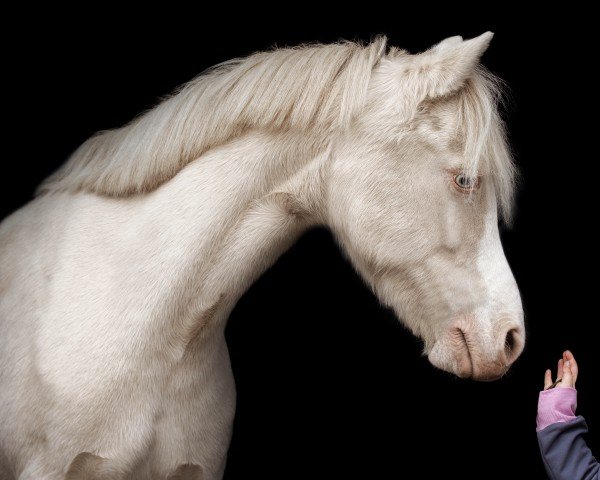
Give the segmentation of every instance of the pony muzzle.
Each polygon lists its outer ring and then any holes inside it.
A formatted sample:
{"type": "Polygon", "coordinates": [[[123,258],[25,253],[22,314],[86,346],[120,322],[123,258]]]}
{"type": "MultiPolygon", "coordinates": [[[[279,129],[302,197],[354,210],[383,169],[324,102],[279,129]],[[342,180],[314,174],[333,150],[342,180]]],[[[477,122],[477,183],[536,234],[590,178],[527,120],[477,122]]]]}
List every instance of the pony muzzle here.
{"type": "Polygon", "coordinates": [[[454,323],[442,338],[435,343],[428,356],[430,361],[434,366],[454,374],[461,378],[471,378],[478,381],[494,381],[503,376],[518,357],[524,348],[524,330],[522,325],[516,322],[503,322],[495,334],[489,337],[480,334],[473,326],[473,322],[467,322],[459,321],[454,323]]]}

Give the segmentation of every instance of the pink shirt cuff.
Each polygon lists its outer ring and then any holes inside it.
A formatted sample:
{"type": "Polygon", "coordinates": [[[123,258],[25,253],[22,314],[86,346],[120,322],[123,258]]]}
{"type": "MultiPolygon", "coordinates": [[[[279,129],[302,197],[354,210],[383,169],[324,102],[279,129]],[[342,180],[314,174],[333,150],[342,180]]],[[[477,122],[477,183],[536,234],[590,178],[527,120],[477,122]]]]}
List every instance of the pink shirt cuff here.
{"type": "Polygon", "coordinates": [[[575,388],[566,387],[566,388],[557,387],[540,392],[539,396],[537,418],[537,426],[536,431],[539,431],[554,423],[571,421],[576,418],[575,413],[577,405],[577,392],[575,388]]]}

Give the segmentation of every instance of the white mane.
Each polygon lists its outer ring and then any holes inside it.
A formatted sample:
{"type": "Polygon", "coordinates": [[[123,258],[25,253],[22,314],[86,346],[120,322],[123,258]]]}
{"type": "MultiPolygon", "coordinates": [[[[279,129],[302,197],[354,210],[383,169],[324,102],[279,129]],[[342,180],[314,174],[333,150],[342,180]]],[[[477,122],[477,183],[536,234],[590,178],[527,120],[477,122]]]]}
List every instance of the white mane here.
{"type": "MultiPolygon", "coordinates": [[[[122,128],[100,132],[83,143],[60,169],[43,182],[37,194],[56,191],[88,191],[110,196],[121,197],[153,190],[174,176],[186,165],[210,149],[227,142],[251,129],[273,132],[293,129],[311,134],[314,138],[307,145],[324,145],[316,137],[323,137],[345,127],[364,105],[373,68],[383,58],[399,58],[407,53],[392,46],[386,55],[386,37],[379,37],[367,46],[352,42],[279,49],[232,60],[216,66],[185,85],[175,94],[122,128]]],[[[504,130],[496,108],[499,97],[498,80],[481,66],[457,93],[459,104],[459,123],[468,161],[467,170],[476,171],[482,158],[487,162],[496,187],[501,211],[506,219],[510,216],[515,171],[504,138],[504,130]]],[[[304,146],[304,152],[313,153],[310,147],[304,146]]]]}
{"type": "Polygon", "coordinates": [[[385,52],[386,38],[379,38],[367,46],[349,42],[281,49],[255,54],[243,59],[236,59],[220,64],[187,84],[176,94],[124,127],[102,132],[90,138],[75,151],[65,165],[42,184],[38,192],[81,189],[113,196],[123,196],[152,190],[172,177],[186,165],[210,149],[242,134],[249,129],[275,130],[292,129],[327,131],[345,126],[364,103],[372,69],[385,52]]]}

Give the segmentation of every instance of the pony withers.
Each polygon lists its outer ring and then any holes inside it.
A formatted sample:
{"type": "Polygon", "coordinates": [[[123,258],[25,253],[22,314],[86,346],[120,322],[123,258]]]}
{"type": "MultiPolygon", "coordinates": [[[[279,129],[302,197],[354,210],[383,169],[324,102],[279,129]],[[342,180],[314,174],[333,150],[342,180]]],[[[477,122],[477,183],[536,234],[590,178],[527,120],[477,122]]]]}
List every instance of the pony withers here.
{"type": "Polygon", "coordinates": [[[160,105],[120,129],[102,132],[83,143],[62,168],[42,184],[35,199],[0,224],[0,477],[10,479],[109,478],[113,479],[222,478],[235,410],[235,390],[224,333],[227,317],[242,294],[305,230],[318,225],[330,228],[350,261],[383,303],[395,311],[400,321],[424,342],[424,352],[434,366],[463,377],[489,381],[502,376],[522,351],[524,340],[523,313],[518,289],[503,253],[498,230],[498,219],[510,220],[515,172],[497,109],[499,82],[478,63],[492,36],[491,32],[467,41],[455,36],[416,56],[389,46],[382,37],[365,46],[351,42],[280,49],[227,62],[196,78],[160,105]]]}

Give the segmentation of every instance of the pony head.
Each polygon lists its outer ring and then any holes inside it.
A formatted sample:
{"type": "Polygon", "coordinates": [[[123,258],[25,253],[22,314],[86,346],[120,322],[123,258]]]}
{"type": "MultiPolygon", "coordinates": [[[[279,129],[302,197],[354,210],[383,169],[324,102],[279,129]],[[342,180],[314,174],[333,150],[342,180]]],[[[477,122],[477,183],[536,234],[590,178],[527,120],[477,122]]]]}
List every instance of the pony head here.
{"type": "Polygon", "coordinates": [[[509,222],[513,194],[514,170],[497,110],[498,82],[478,64],[491,39],[489,32],[469,41],[453,36],[418,56],[393,49],[374,67],[363,112],[335,142],[327,185],[327,221],[352,262],[383,303],[393,309],[404,325],[424,341],[426,354],[433,365],[462,377],[492,381],[503,375],[523,350],[524,342],[524,320],[519,291],[501,247],[498,224],[502,217],[509,222]]]}

